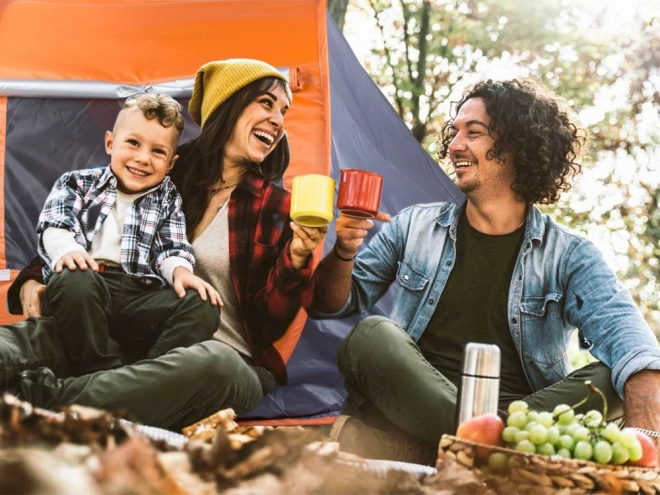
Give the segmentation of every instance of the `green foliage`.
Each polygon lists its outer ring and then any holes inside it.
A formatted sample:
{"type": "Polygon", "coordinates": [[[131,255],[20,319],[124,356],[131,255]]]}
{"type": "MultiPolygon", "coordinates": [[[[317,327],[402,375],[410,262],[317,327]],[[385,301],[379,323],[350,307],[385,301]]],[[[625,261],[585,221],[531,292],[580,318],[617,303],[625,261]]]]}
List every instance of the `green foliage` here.
{"type": "Polygon", "coordinates": [[[337,25],[340,30],[343,30],[348,3],[348,0],[328,0],[327,4],[327,8],[330,14],[333,18],[337,25]]]}
{"type": "Polygon", "coordinates": [[[660,23],[651,21],[646,23],[640,22],[637,29],[621,35],[611,35],[618,39],[617,64],[611,64],[611,77],[602,81],[594,76],[592,84],[601,95],[613,95],[608,102],[597,102],[590,108],[586,105],[576,108],[583,116],[599,106],[605,107],[606,111],[589,122],[590,143],[589,154],[582,180],[564,200],[550,211],[589,236],[603,239],[604,245],[612,254],[621,279],[632,293],[642,312],[656,334],[660,333],[660,166],[660,111],[660,23]],[[620,96],[615,95],[615,88],[620,90],[620,96]]]}

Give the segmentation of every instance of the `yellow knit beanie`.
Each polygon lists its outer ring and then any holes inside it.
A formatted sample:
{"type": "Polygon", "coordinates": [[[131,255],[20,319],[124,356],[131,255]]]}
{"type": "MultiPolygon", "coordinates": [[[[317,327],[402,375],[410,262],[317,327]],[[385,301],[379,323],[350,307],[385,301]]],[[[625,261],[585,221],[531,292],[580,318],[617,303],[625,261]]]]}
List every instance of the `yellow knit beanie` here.
{"type": "MultiPolygon", "coordinates": [[[[233,94],[245,86],[259,79],[266,77],[276,77],[288,83],[287,79],[272,66],[264,62],[250,59],[228,59],[226,60],[209,62],[201,67],[196,73],[193,92],[189,105],[189,113],[195,123],[202,127],[211,114],[225,101],[233,94]]],[[[292,93],[287,85],[287,95],[292,101],[292,93]]]]}

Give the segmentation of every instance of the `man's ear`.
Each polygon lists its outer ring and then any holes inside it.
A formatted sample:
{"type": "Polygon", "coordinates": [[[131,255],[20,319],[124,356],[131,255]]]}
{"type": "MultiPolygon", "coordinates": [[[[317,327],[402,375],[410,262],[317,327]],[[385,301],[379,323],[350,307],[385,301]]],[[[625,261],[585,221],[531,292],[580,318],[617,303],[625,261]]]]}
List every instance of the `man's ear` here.
{"type": "Polygon", "coordinates": [[[168,173],[171,171],[179,157],[179,155],[175,155],[168,165],[167,172],[168,173]]]}
{"type": "Polygon", "coordinates": [[[110,131],[106,131],[105,138],[105,148],[107,155],[111,155],[112,151],[112,147],[114,139],[114,134],[110,131]]]}

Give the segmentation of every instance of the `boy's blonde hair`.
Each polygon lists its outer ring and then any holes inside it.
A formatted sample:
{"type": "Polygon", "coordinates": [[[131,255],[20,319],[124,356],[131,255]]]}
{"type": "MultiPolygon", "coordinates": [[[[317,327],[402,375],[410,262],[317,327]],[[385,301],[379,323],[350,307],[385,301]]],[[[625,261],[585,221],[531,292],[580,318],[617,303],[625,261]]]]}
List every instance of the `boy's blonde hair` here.
{"type": "Polygon", "coordinates": [[[130,97],[125,101],[124,110],[127,110],[136,107],[140,109],[148,120],[156,118],[162,126],[167,128],[173,125],[180,135],[184,128],[184,119],[182,113],[182,106],[170,96],[165,94],[146,94],[142,93],[130,97]]]}

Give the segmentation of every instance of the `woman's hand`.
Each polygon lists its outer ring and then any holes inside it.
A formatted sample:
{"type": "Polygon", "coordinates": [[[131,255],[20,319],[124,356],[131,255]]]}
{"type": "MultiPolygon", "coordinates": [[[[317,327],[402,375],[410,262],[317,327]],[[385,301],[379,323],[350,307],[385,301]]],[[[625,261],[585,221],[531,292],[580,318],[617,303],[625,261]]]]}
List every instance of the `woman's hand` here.
{"type": "Polygon", "coordinates": [[[41,296],[45,293],[46,285],[34,280],[28,280],[21,286],[20,293],[20,299],[23,310],[23,314],[26,318],[33,317],[42,317],[41,306],[41,296]]]}
{"type": "Polygon", "coordinates": [[[328,226],[318,227],[304,227],[291,222],[291,227],[293,231],[293,238],[290,245],[290,252],[293,264],[295,268],[302,268],[305,264],[309,256],[319,244],[323,242],[325,235],[328,231],[328,226]]]}
{"type": "Polygon", "coordinates": [[[173,274],[173,289],[180,298],[186,297],[186,289],[194,289],[198,291],[202,300],[207,301],[207,296],[212,305],[222,307],[223,305],[219,294],[212,285],[208,283],[196,276],[185,267],[180,266],[175,268],[173,274]]]}

